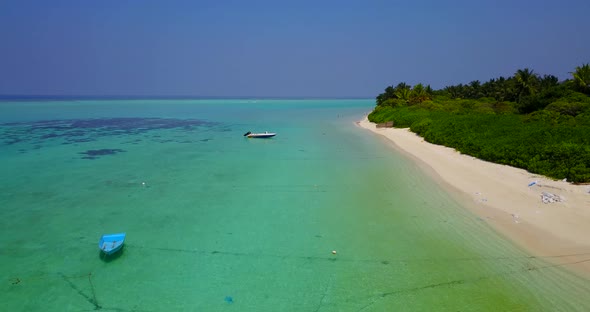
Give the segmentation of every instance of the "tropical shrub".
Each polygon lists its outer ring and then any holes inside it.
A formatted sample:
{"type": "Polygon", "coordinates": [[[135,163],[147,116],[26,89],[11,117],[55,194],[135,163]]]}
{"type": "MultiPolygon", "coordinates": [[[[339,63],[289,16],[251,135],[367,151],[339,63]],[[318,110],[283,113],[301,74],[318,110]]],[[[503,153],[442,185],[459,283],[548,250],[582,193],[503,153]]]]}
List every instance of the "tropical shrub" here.
{"type": "Polygon", "coordinates": [[[513,77],[492,79],[482,84],[477,80],[465,85],[448,86],[440,90],[433,90],[420,84],[413,88],[404,83],[388,88],[389,92],[378,96],[382,101],[369,116],[369,120],[376,122],[394,121],[396,127],[408,128],[423,137],[426,141],[454,148],[462,153],[497,163],[509,165],[558,179],[566,178],[572,182],[590,182],[590,98],[585,87],[590,69],[587,64],[576,68],[573,79],[560,83],[555,76],[547,75],[540,77],[530,69],[518,70],[513,77]]]}
{"type": "Polygon", "coordinates": [[[546,107],[546,110],[553,111],[560,113],[565,115],[576,116],[583,112],[587,111],[590,107],[590,103],[574,102],[568,102],[564,100],[559,100],[552,103],[546,107]]]}

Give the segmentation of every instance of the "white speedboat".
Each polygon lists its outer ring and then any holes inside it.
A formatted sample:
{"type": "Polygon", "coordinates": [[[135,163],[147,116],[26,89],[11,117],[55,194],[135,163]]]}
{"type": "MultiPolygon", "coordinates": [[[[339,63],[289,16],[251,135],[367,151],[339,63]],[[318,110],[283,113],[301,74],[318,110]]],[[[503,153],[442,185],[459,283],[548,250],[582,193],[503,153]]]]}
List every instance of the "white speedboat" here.
{"type": "Polygon", "coordinates": [[[249,138],[270,138],[276,136],[276,133],[273,133],[265,131],[264,133],[253,133],[249,131],[243,135],[249,138]]]}

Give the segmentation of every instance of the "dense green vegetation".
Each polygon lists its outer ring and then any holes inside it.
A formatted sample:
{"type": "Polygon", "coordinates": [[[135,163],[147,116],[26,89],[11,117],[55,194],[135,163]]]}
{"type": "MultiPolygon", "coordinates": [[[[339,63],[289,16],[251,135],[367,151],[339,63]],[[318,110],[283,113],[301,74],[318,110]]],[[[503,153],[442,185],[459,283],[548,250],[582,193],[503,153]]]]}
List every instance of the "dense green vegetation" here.
{"type": "Polygon", "coordinates": [[[492,79],[484,83],[473,81],[466,85],[461,84],[438,90],[419,84],[412,87],[404,83],[388,87],[376,98],[377,106],[369,116],[369,121],[378,122],[394,121],[394,127],[408,127],[429,142],[455,148],[462,153],[486,160],[525,169],[531,172],[579,183],[590,181],[590,64],[576,67],[571,79],[561,82],[553,75],[540,76],[528,69],[518,70],[513,77],[492,79]]]}

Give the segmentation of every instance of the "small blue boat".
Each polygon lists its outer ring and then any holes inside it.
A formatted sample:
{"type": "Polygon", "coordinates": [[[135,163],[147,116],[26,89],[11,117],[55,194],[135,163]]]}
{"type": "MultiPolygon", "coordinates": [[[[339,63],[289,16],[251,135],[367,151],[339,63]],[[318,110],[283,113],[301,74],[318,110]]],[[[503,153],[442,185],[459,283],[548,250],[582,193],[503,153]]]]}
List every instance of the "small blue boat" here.
{"type": "Polygon", "coordinates": [[[106,234],[101,237],[99,243],[99,249],[105,253],[106,255],[110,255],[115,253],[121,249],[123,245],[126,235],[126,233],[118,233],[116,234],[106,234]]]}

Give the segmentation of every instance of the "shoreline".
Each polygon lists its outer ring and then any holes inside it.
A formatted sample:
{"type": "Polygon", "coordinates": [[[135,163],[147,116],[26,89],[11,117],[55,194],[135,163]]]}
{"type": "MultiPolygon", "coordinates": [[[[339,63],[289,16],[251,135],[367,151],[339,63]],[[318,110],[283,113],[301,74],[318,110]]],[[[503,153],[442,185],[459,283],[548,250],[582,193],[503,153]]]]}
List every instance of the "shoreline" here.
{"type": "Polygon", "coordinates": [[[423,167],[425,172],[433,178],[457,200],[468,209],[484,220],[502,235],[524,249],[534,257],[542,258],[555,265],[565,267],[590,280],[590,185],[575,185],[562,181],[557,181],[525,170],[484,161],[461,153],[451,148],[426,142],[423,138],[411,132],[406,128],[378,128],[365,116],[363,120],[356,122],[358,126],[384,137],[403,153],[413,159],[423,167]]]}

